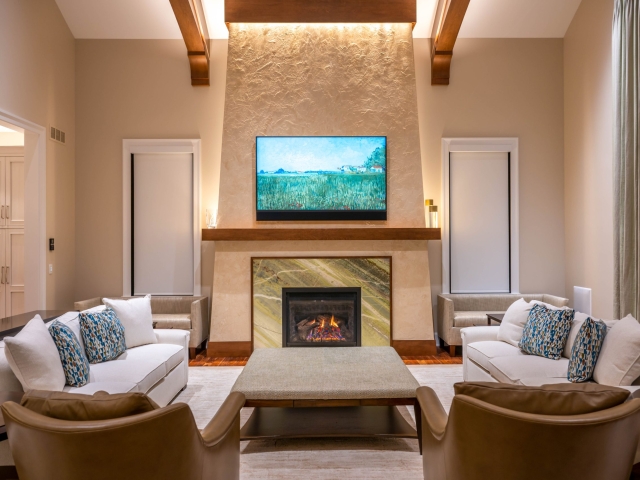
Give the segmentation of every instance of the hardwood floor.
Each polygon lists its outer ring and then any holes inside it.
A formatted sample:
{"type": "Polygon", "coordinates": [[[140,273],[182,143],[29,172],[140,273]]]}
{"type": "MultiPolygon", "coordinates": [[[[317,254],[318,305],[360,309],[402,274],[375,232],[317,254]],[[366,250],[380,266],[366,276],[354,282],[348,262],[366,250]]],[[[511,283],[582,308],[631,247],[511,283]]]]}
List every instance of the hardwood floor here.
{"type": "MultiPolygon", "coordinates": [[[[462,364],[462,356],[451,357],[446,349],[438,348],[437,354],[429,356],[411,356],[401,357],[406,365],[419,365],[442,364],[462,364]]],[[[245,366],[249,357],[207,357],[204,352],[197,355],[195,359],[190,360],[189,365],[192,366],[245,366]]]]}

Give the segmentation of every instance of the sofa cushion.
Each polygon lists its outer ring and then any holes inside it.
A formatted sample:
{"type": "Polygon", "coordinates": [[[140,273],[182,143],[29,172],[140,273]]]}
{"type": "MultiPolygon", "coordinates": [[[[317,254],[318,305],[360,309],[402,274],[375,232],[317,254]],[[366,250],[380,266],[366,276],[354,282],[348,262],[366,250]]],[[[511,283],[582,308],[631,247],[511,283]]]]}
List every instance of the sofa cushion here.
{"type": "Polygon", "coordinates": [[[539,386],[551,384],[568,384],[572,383],[565,377],[565,378],[556,377],[552,378],[546,377],[524,377],[526,378],[521,378],[518,384],[526,386],[539,386]]]}
{"type": "Polygon", "coordinates": [[[526,352],[531,354],[545,357],[556,360],[560,359],[570,331],[575,311],[571,310],[553,309],[548,308],[542,304],[535,304],[531,309],[523,331],[522,337],[519,343],[519,347],[526,352]]]}
{"type": "Polygon", "coordinates": [[[119,357],[119,359],[138,360],[153,360],[164,363],[167,374],[184,360],[185,356],[184,348],[179,345],[171,344],[159,344],[151,344],[129,349],[119,357]]]}
{"type": "Polygon", "coordinates": [[[462,328],[476,326],[488,326],[488,320],[487,315],[488,313],[499,314],[505,312],[495,311],[455,311],[454,314],[454,321],[453,326],[462,328]]]}
{"type": "Polygon", "coordinates": [[[152,400],[142,393],[131,393],[111,394],[101,391],[92,395],[74,394],[63,392],[51,392],[34,390],[25,394],[21,402],[22,406],[41,415],[62,420],[77,421],[87,421],[120,418],[152,411],[159,408],[152,400]]]}
{"type": "Polygon", "coordinates": [[[156,329],[176,329],[191,330],[191,318],[190,314],[153,314],[152,316],[153,322],[157,322],[156,329]]]}
{"type": "Polygon", "coordinates": [[[530,377],[566,378],[568,369],[569,360],[564,358],[558,360],[554,360],[543,357],[532,355],[523,355],[519,356],[497,357],[490,360],[489,365],[489,371],[494,378],[503,383],[519,384],[520,379],[530,377]]]}
{"type": "Polygon", "coordinates": [[[13,337],[4,337],[6,358],[13,372],[20,382],[25,391],[32,389],[58,391],[62,391],[65,384],[65,375],[56,345],[48,330],[40,316],[38,314],[32,319],[13,337]]]}
{"type": "Polygon", "coordinates": [[[595,366],[606,334],[607,328],[604,322],[594,320],[589,317],[583,322],[572,347],[571,355],[568,370],[568,379],[575,383],[588,381],[592,377],[595,366]]]}
{"type": "Polygon", "coordinates": [[[138,388],[137,384],[133,382],[115,381],[111,382],[98,382],[88,383],[82,387],[76,387],[66,386],[62,391],[69,393],[74,393],[91,395],[97,392],[102,391],[106,392],[110,394],[115,394],[131,392],[136,392],[138,388]]]}
{"type": "Polygon", "coordinates": [[[103,311],[92,313],[80,313],[80,320],[81,331],[88,360],[92,364],[109,361],[115,358],[126,350],[124,329],[115,312],[108,308],[103,311]]]}
{"type": "Polygon", "coordinates": [[[146,393],[159,381],[166,375],[166,368],[163,362],[159,362],[152,360],[145,360],[147,361],[122,359],[118,358],[110,361],[91,365],[90,382],[118,382],[116,381],[130,382],[136,384],[135,391],[146,393]]]}
{"type": "Polygon", "coordinates": [[[467,345],[467,357],[483,368],[488,371],[490,370],[490,360],[497,357],[518,356],[526,355],[518,348],[505,342],[497,341],[483,341],[479,342],[475,342],[467,345]]]}
{"type": "Polygon", "coordinates": [[[151,294],[140,298],[133,298],[128,300],[103,298],[103,303],[108,307],[114,310],[124,328],[126,348],[131,348],[147,344],[158,343],[153,331],[151,303],[151,294]]]}
{"type": "Polygon", "coordinates": [[[91,366],[91,382],[113,382],[117,381],[132,382],[137,385],[136,391],[146,393],[158,382],[164,378],[167,374],[184,359],[184,348],[177,345],[163,344],[151,344],[127,350],[117,358],[111,361],[97,364],[91,366]]]}
{"type": "Polygon", "coordinates": [[[594,380],[601,384],[615,386],[630,386],[640,375],[640,325],[636,319],[629,315],[614,324],[605,337],[594,372],[594,380]]]}
{"type": "Polygon", "coordinates": [[[53,339],[57,348],[63,368],[67,385],[78,387],[85,385],[89,379],[90,365],[85,353],[81,347],[77,338],[71,329],[56,319],[49,328],[49,332],[53,339]]]}
{"type": "Polygon", "coordinates": [[[507,385],[488,382],[462,382],[454,385],[455,395],[467,395],[490,404],[511,410],[527,413],[542,415],[577,415],[586,414],[614,407],[625,402],[629,396],[629,391],[613,387],[607,387],[595,384],[560,384],[544,385],[540,387],[532,387],[517,385],[507,385]]]}

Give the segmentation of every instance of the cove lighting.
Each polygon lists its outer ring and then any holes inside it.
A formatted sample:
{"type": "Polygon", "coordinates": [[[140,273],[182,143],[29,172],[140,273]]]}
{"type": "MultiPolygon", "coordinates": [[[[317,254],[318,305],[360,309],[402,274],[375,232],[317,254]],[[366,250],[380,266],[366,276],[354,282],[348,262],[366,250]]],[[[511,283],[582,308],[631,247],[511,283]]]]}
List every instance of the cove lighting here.
{"type": "MultiPolygon", "coordinates": [[[[202,0],[209,34],[211,39],[228,39],[229,36],[227,27],[225,23],[224,0],[202,0]]],[[[413,38],[430,38],[437,6],[437,0],[417,0],[417,22],[413,30],[413,38]]],[[[346,28],[351,26],[364,24],[313,24],[333,27],[346,28]]],[[[291,24],[295,26],[300,24],[291,24]]],[[[252,25],[250,24],[241,24],[244,25],[252,25]]],[[[389,26],[384,28],[390,29],[389,26]]]]}

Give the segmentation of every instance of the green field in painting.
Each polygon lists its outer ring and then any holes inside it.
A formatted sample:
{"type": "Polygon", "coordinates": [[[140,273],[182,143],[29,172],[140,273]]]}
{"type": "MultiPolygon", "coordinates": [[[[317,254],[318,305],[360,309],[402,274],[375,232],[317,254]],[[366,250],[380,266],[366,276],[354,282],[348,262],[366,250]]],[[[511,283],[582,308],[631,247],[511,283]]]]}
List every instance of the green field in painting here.
{"type": "Polygon", "coordinates": [[[292,174],[259,174],[257,178],[258,186],[257,208],[261,211],[280,210],[386,210],[386,182],[384,173],[322,173],[292,174]]]}
{"type": "Polygon", "coordinates": [[[253,259],[253,302],[254,344],[255,348],[271,347],[276,348],[282,346],[282,309],[281,296],[283,287],[332,287],[359,286],[362,290],[362,346],[390,346],[390,324],[391,260],[384,258],[304,259],[253,259]]]}

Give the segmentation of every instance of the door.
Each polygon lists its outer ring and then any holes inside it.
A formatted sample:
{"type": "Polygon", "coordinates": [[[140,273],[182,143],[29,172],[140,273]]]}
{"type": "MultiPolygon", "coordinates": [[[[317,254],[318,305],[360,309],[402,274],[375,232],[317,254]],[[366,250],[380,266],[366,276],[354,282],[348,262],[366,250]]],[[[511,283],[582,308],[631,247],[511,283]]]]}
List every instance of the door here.
{"type": "Polygon", "coordinates": [[[189,153],[169,153],[165,154],[136,154],[132,156],[132,262],[132,295],[152,294],[157,295],[193,295],[194,287],[193,168],[193,155],[189,153]]]}
{"type": "Polygon", "coordinates": [[[0,157],[0,227],[3,227],[7,225],[6,214],[5,210],[6,210],[5,204],[6,192],[7,188],[6,183],[6,165],[10,157],[0,157]]]}
{"type": "MultiPolygon", "coordinates": [[[[0,319],[8,316],[6,308],[6,292],[7,290],[5,282],[5,272],[6,270],[5,265],[6,243],[6,230],[0,230],[0,319]]],[[[12,328],[11,324],[2,323],[0,326],[3,330],[5,329],[12,328]]]]}
{"type": "Polygon", "coordinates": [[[24,203],[25,188],[24,167],[24,157],[5,157],[5,196],[4,206],[5,225],[12,228],[24,228],[24,223],[25,212],[24,203]]]}
{"type": "Polygon", "coordinates": [[[510,161],[508,152],[451,152],[449,170],[449,195],[450,293],[507,293],[511,292],[510,195],[510,161]]]}
{"type": "Polygon", "coordinates": [[[5,296],[5,316],[12,316],[24,313],[24,230],[7,229],[5,232],[5,239],[4,286],[6,291],[5,296]]]}

